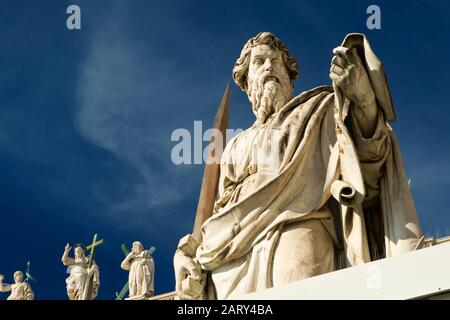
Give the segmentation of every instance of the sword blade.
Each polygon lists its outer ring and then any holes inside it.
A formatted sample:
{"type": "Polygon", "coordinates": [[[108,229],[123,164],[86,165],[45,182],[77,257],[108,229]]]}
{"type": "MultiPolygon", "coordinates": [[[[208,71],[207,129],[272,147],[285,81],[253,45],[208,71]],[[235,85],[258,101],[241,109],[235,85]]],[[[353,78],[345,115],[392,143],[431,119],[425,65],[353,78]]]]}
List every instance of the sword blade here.
{"type": "MultiPolygon", "coordinates": [[[[195,240],[201,243],[201,228],[203,224],[212,214],[216,197],[220,172],[220,163],[212,163],[211,159],[209,159],[205,165],[201,188],[192,235],[195,240]]],[[[230,85],[228,83],[225,91],[218,108],[215,118],[213,128],[219,130],[222,135],[222,149],[224,149],[226,142],[226,130],[228,126],[229,99],[230,91],[230,85]]],[[[222,150],[215,148],[215,152],[222,152],[222,150]]],[[[221,153],[219,155],[215,155],[219,160],[221,157],[221,153]]],[[[213,142],[214,137],[212,137],[210,142],[213,142]]]]}

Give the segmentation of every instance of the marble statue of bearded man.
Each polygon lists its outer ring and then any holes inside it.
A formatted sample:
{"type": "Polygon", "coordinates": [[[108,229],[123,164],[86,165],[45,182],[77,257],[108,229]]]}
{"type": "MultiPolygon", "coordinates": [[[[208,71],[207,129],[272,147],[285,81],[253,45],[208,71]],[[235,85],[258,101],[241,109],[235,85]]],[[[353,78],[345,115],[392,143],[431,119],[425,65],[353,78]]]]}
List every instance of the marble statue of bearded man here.
{"type": "Polygon", "coordinates": [[[247,94],[256,118],[254,124],[228,142],[221,159],[219,186],[213,214],[202,226],[202,240],[191,255],[180,245],[175,254],[174,261],[178,297],[185,299],[212,298],[226,299],[352,266],[414,250],[419,246],[422,235],[412,197],[408,186],[396,137],[387,122],[396,120],[389,88],[382,65],[373,52],[366,37],[361,34],[349,34],[341,45],[333,50],[330,73],[333,86],[323,86],[312,89],[293,97],[293,82],[298,76],[297,62],[282,42],[271,33],[263,32],[252,38],[246,43],[233,69],[234,82],[247,94]]]}
{"type": "Polygon", "coordinates": [[[128,282],[129,288],[129,295],[130,299],[135,299],[153,296],[154,292],[154,261],[148,250],[145,250],[141,242],[135,241],[132,246],[132,250],[121,263],[121,268],[129,271],[129,278],[128,282]]]}
{"type": "Polygon", "coordinates": [[[100,280],[99,269],[94,260],[92,265],[89,269],[89,257],[85,256],[84,250],[82,245],[75,245],[74,254],[74,258],[70,258],[68,255],[71,248],[69,244],[66,244],[64,252],[61,260],[64,265],[68,267],[69,276],[66,281],[67,294],[70,300],[92,300],[97,297],[100,284],[100,280]],[[91,292],[87,293],[88,287],[88,281],[92,281],[92,287],[91,292]]]}

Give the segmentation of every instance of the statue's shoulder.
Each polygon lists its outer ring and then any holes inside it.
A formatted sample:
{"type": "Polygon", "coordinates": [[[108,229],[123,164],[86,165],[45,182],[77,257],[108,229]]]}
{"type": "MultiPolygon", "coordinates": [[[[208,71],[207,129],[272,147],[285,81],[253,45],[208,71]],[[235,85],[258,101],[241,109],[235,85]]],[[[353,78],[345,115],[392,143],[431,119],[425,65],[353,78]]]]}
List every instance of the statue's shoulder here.
{"type": "Polygon", "coordinates": [[[25,288],[23,289],[26,290],[31,289],[31,285],[27,282],[22,282],[21,285],[21,287],[25,288]]]}
{"type": "Polygon", "coordinates": [[[330,86],[319,86],[312,89],[303,92],[292,99],[289,103],[289,104],[298,105],[304,103],[309,100],[314,99],[321,98],[324,96],[322,95],[331,94],[334,92],[332,87],[330,86]]]}
{"type": "Polygon", "coordinates": [[[229,151],[230,147],[241,137],[246,134],[250,131],[251,131],[252,127],[250,127],[246,129],[242,131],[241,131],[233,136],[227,141],[224,152],[227,151],[229,151]]]}
{"type": "Polygon", "coordinates": [[[144,258],[153,260],[153,259],[152,255],[151,255],[149,250],[143,250],[141,254],[142,257],[144,258]]]}
{"type": "Polygon", "coordinates": [[[301,112],[298,110],[304,110],[302,107],[307,104],[314,107],[318,105],[318,103],[328,96],[334,94],[333,88],[329,86],[321,86],[305,91],[291,99],[286,105],[282,108],[281,115],[286,115],[292,112],[301,112]]]}

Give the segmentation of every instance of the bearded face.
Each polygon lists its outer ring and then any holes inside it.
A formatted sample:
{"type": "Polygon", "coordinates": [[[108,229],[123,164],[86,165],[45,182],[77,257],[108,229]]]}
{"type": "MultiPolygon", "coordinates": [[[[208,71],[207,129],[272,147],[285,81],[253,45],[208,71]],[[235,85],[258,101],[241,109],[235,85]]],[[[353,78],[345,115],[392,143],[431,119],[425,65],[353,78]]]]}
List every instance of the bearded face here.
{"type": "Polygon", "coordinates": [[[140,254],[143,250],[143,244],[142,246],[141,242],[137,241],[133,243],[132,249],[133,253],[138,254],[140,254]]]}
{"type": "Polygon", "coordinates": [[[281,52],[266,45],[257,45],[251,51],[248,75],[248,89],[247,94],[252,105],[253,111],[260,123],[264,123],[270,115],[277,111],[291,99],[292,93],[292,84],[282,59],[281,52]]]}

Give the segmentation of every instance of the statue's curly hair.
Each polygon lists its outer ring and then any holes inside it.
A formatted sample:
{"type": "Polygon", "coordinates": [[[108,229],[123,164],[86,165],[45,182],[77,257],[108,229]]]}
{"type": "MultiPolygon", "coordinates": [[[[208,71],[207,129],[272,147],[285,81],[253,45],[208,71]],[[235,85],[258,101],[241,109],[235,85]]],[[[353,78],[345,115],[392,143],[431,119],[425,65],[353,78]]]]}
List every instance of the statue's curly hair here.
{"type": "Polygon", "coordinates": [[[247,79],[250,60],[250,54],[253,47],[264,44],[281,51],[283,61],[285,65],[291,81],[298,79],[299,74],[297,61],[290,53],[287,48],[280,39],[276,38],[271,32],[260,32],[258,35],[247,41],[241,52],[240,56],[235,63],[232,73],[232,76],[236,84],[245,92],[247,91],[247,79]]]}
{"type": "Polygon", "coordinates": [[[15,277],[17,275],[21,275],[23,278],[23,272],[21,271],[16,271],[15,273],[14,271],[13,277],[15,277]]]}

